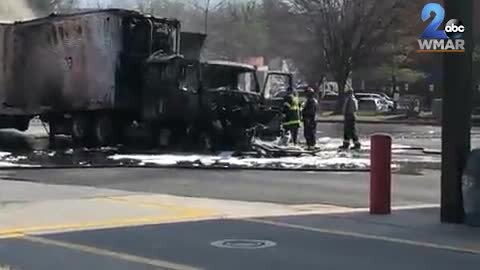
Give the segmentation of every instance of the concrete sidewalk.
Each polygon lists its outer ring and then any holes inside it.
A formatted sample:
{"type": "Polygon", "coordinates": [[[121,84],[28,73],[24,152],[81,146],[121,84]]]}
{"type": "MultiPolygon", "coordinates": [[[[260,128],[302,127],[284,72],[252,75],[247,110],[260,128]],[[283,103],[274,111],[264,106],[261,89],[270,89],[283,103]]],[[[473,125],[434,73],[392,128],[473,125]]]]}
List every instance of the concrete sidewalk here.
{"type": "Polygon", "coordinates": [[[260,203],[185,197],[157,194],[119,191],[115,190],[76,186],[50,185],[34,183],[9,181],[6,183],[0,180],[0,238],[6,238],[26,234],[41,234],[57,232],[111,228],[152,224],[171,223],[185,221],[225,218],[237,218],[327,213],[342,211],[351,211],[351,208],[340,207],[327,205],[287,205],[268,203],[260,203]]]}

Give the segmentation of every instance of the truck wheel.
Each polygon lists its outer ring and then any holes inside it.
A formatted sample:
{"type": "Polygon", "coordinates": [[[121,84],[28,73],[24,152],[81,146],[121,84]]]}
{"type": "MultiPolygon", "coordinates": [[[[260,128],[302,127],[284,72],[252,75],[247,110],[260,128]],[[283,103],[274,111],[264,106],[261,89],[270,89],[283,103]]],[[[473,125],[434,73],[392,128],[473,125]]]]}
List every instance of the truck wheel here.
{"type": "Polygon", "coordinates": [[[90,124],[90,122],[87,116],[83,115],[75,115],[72,119],[71,135],[74,143],[80,145],[80,146],[84,146],[89,144],[90,124]]]}
{"type": "Polygon", "coordinates": [[[106,115],[104,115],[96,118],[94,124],[94,128],[93,133],[95,141],[96,144],[100,146],[105,146],[114,144],[113,143],[113,122],[110,116],[106,115]]]}

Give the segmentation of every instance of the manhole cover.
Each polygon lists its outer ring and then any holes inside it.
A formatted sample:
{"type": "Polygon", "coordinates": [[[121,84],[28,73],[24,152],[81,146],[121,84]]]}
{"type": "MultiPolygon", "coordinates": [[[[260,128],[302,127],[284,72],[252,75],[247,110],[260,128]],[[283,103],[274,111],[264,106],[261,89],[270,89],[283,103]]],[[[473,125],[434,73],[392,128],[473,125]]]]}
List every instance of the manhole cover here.
{"type": "Polygon", "coordinates": [[[220,248],[241,249],[261,249],[276,246],[276,243],[271,241],[265,240],[260,240],[238,239],[226,239],[224,240],[216,241],[211,243],[211,245],[220,248]]]}

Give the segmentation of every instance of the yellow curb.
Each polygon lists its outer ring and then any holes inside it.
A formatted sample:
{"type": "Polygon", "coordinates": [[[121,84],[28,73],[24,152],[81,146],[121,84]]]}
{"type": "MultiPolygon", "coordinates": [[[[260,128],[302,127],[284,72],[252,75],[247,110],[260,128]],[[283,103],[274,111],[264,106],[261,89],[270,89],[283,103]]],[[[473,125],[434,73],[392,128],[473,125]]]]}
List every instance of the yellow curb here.
{"type": "Polygon", "coordinates": [[[24,237],[25,235],[21,233],[15,233],[7,234],[3,234],[3,236],[0,232],[0,239],[18,238],[24,237]]]}
{"type": "Polygon", "coordinates": [[[209,209],[186,207],[158,202],[145,202],[137,197],[129,196],[115,196],[111,197],[88,199],[86,201],[104,201],[126,204],[135,207],[144,207],[160,209],[169,211],[172,214],[161,216],[148,216],[135,218],[121,219],[116,219],[101,221],[47,225],[43,226],[22,227],[18,228],[11,228],[0,230],[0,239],[9,238],[17,238],[29,234],[39,234],[55,232],[75,231],[101,229],[128,227],[135,226],[150,225],[170,223],[194,221],[203,220],[222,217],[219,213],[209,209]]]}
{"type": "Polygon", "coordinates": [[[131,196],[114,196],[112,197],[108,197],[96,199],[94,200],[99,200],[113,202],[121,203],[133,206],[138,207],[138,206],[148,208],[160,208],[163,210],[165,210],[188,215],[214,215],[217,213],[210,209],[198,208],[179,206],[175,204],[167,203],[157,202],[155,197],[152,197],[154,201],[143,200],[147,197],[131,196]]]}
{"type": "Polygon", "coordinates": [[[0,230],[0,238],[14,238],[23,237],[24,235],[39,234],[58,232],[65,232],[89,230],[102,229],[108,229],[139,226],[171,223],[206,220],[213,218],[215,216],[193,215],[186,215],[182,216],[152,217],[147,217],[127,219],[122,219],[99,222],[90,222],[66,224],[49,225],[34,227],[24,227],[0,230]]]}

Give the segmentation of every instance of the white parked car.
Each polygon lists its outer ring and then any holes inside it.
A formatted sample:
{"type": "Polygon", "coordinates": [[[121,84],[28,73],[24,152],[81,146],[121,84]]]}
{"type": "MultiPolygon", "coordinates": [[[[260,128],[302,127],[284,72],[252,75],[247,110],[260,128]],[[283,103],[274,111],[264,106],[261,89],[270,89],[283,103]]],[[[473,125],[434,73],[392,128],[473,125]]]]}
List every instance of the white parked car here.
{"type": "Polygon", "coordinates": [[[380,112],[390,112],[395,110],[395,102],[385,95],[374,93],[356,93],[355,95],[358,100],[369,100],[374,99],[381,103],[381,105],[379,105],[381,108],[380,112]]]}
{"type": "Polygon", "coordinates": [[[358,99],[359,106],[359,110],[361,111],[365,111],[378,112],[376,113],[383,112],[387,112],[389,111],[389,107],[385,102],[384,100],[380,98],[370,97],[363,97],[358,99]]]}

